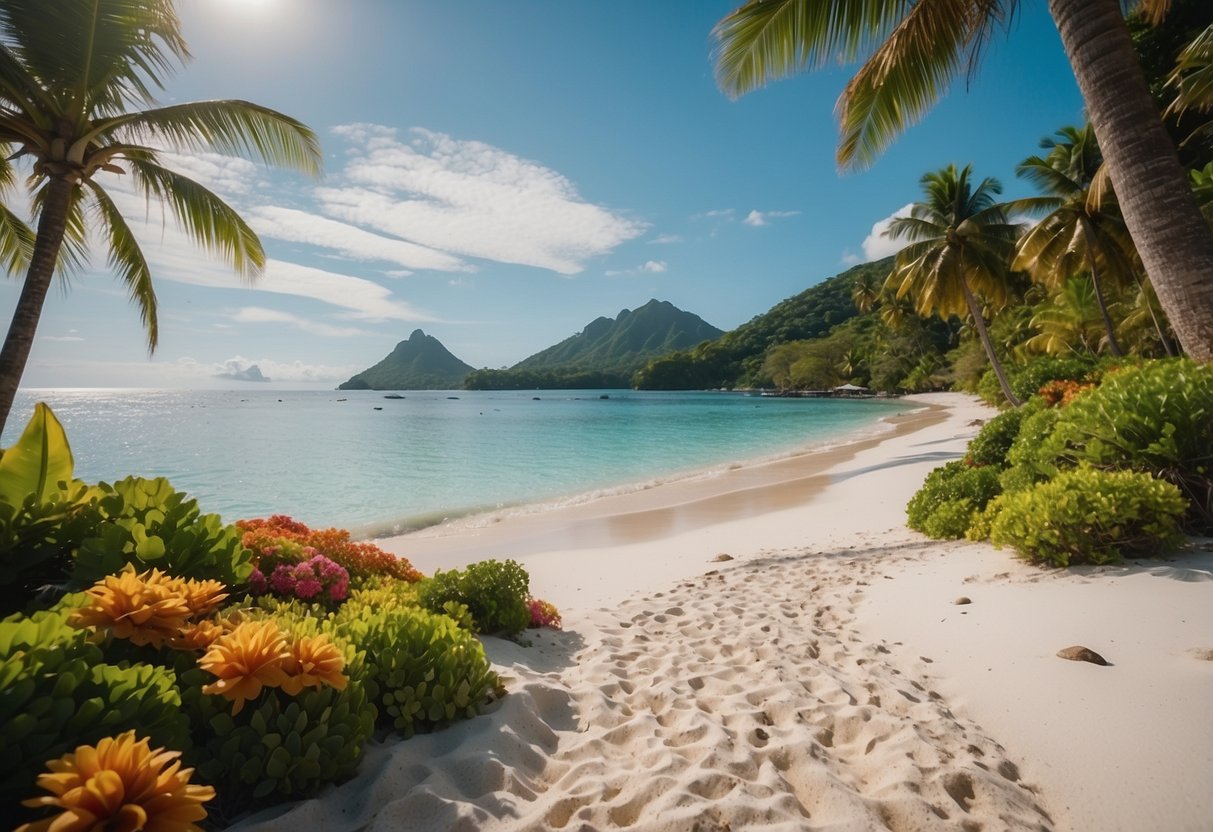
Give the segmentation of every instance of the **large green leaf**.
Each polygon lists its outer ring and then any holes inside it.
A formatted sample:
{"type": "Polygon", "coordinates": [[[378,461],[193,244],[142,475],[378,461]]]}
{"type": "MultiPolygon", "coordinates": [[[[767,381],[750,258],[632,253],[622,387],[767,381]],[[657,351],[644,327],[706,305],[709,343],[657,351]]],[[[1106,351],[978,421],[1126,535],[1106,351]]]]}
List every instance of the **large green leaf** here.
{"type": "Polygon", "coordinates": [[[28,495],[34,494],[37,502],[43,502],[52,494],[60,490],[59,482],[71,483],[73,476],[74,462],[64,429],[49,407],[44,403],[37,403],[33,416],[18,441],[4,452],[0,460],[0,501],[16,506],[21,505],[28,495]]]}

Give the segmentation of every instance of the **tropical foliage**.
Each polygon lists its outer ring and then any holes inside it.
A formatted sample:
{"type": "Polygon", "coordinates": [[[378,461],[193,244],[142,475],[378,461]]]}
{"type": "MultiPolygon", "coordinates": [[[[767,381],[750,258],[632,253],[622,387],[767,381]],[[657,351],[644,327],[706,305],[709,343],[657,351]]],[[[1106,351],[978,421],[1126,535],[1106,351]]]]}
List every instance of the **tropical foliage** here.
{"type": "MultiPolygon", "coordinates": [[[[123,211],[114,174],[124,174],[139,197],[163,205],[192,239],[228,262],[242,277],[254,277],[264,265],[264,253],[256,234],[234,210],[206,187],[165,165],[165,152],[210,149],[254,158],[315,173],[322,159],[315,136],[301,123],[273,110],[243,101],[228,100],[158,105],[155,98],[171,71],[190,57],[171,0],[64,0],[50,4],[36,0],[2,0],[0,10],[0,145],[33,165],[29,184],[38,225],[29,255],[7,212],[0,216],[0,255],[10,267],[28,263],[24,284],[0,357],[0,428],[6,422],[33,340],[42,307],[54,273],[83,261],[90,230],[102,239],[111,269],[124,284],[144,323],[149,350],[154,350],[159,338],[157,304],[150,266],[123,211]]],[[[7,164],[0,171],[0,182],[10,178],[7,164]]]]}

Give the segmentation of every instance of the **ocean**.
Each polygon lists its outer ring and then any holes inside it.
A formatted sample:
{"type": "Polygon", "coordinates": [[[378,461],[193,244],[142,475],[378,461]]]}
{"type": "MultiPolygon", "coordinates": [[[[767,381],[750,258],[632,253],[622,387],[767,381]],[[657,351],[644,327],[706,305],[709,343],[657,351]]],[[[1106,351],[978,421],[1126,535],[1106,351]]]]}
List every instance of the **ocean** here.
{"type": "Polygon", "coordinates": [[[373,391],[22,389],[0,443],[5,448],[15,440],[38,400],[49,404],[65,427],[74,454],[77,479],[112,482],[130,474],[167,477],[176,488],[197,498],[203,511],[219,513],[225,521],[284,513],[315,527],[340,526],[369,537],[399,533],[487,511],[576,501],[687,476],[708,476],[744,461],[784,456],[880,429],[879,420],[912,407],[896,400],[782,399],[721,392],[555,391],[405,391],[395,400],[373,391]]]}

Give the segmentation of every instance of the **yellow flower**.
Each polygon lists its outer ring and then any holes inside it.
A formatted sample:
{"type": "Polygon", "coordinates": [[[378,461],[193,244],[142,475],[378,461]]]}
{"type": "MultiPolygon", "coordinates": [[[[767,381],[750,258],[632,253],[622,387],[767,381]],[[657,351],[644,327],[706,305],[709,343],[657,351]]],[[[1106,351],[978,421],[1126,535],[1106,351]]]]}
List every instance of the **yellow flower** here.
{"type": "Polygon", "coordinates": [[[305,687],[321,687],[326,684],[338,690],[344,690],[347,684],[347,679],[343,673],[344,657],[339,648],[330,642],[326,634],[313,637],[300,637],[293,643],[291,650],[292,654],[286,665],[287,679],[282,685],[282,689],[290,695],[296,695],[305,687]]]}
{"type": "Polygon", "coordinates": [[[171,580],[155,569],[137,575],[129,564],[123,572],[105,577],[88,590],[89,604],[74,613],[70,622],[75,626],[109,632],[113,637],[128,639],[137,645],[150,645],[158,647],[175,636],[184,625],[191,612],[186,600],[173,588],[171,580]]]}
{"type": "Polygon", "coordinates": [[[222,695],[233,702],[232,714],[238,714],[246,701],[258,697],[263,687],[281,687],[288,677],[285,668],[292,655],[285,635],[272,620],[246,622],[216,639],[199,662],[200,667],[218,677],[218,681],[201,688],[204,693],[222,695]]]}
{"type": "Polygon", "coordinates": [[[220,637],[228,631],[221,622],[208,619],[191,624],[187,624],[171,642],[172,646],[178,649],[189,650],[207,650],[220,637]]]}
{"type": "Polygon", "coordinates": [[[57,816],[18,827],[16,832],[71,832],[91,830],[155,830],[159,832],[192,832],[200,828],[194,823],[207,817],[207,813],[201,804],[214,798],[214,788],[189,784],[193,768],[181,769],[180,752],[151,749],[148,738],[136,741],[133,729],[117,737],[101,739],[95,747],[85,745],[47,764],[50,772],[39,775],[37,785],[52,794],[25,800],[23,805],[33,808],[48,807],[62,810],[57,816]]]}

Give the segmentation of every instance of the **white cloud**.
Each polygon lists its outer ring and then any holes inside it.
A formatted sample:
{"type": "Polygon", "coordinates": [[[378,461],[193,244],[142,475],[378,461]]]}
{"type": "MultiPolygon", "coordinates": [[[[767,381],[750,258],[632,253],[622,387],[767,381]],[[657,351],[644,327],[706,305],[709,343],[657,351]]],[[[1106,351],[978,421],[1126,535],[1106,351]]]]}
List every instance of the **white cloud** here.
{"type": "Polygon", "coordinates": [[[349,337],[369,334],[367,331],[351,327],[340,327],[304,318],[284,311],[259,307],[245,307],[240,309],[232,316],[232,320],[238,323],[283,323],[293,326],[311,334],[327,337],[349,337]]]}
{"type": "Polygon", "coordinates": [[[747,216],[741,221],[745,224],[754,227],[762,227],[770,224],[770,220],[795,216],[799,214],[799,211],[771,211],[763,212],[756,210],[751,210],[747,216]]]}
{"type": "MultiPolygon", "coordinates": [[[[411,274],[413,269],[429,269],[441,271],[468,271],[474,268],[459,258],[438,250],[406,241],[387,237],[335,220],[298,210],[274,206],[262,206],[248,211],[247,218],[259,236],[291,242],[308,244],[330,249],[347,258],[362,261],[386,261],[405,267],[404,275],[411,274]]],[[[392,276],[402,276],[398,270],[392,276]]]]}
{"type": "Polygon", "coordinates": [[[715,218],[732,219],[735,215],[735,209],[730,208],[728,209],[722,209],[710,210],[699,216],[710,218],[715,218]]]}
{"type": "Polygon", "coordinates": [[[241,196],[251,193],[264,183],[263,168],[246,159],[209,152],[186,153],[160,153],[160,161],[165,166],[194,180],[218,194],[226,196],[241,196]]]}
{"type": "Polygon", "coordinates": [[[683,242],[683,238],[678,235],[662,233],[653,239],[648,241],[649,244],[655,244],[659,245],[668,244],[675,244],[683,242]]]}
{"type": "Polygon", "coordinates": [[[236,374],[246,371],[251,366],[256,365],[263,375],[277,382],[307,382],[305,383],[343,381],[362,369],[350,366],[334,366],[304,363],[299,361],[289,362],[281,362],[268,358],[262,358],[253,360],[238,355],[217,364],[196,362],[191,359],[183,359],[174,364],[177,369],[194,376],[236,374]]]}
{"type": "Polygon", "coordinates": [[[43,335],[37,337],[41,340],[55,342],[80,342],[86,340],[82,337],[72,335],[62,336],[43,335]]]}
{"type": "Polygon", "coordinates": [[[906,245],[905,241],[891,239],[884,234],[894,218],[909,216],[914,204],[907,204],[890,215],[873,224],[871,231],[861,244],[866,263],[897,253],[906,245]]]}
{"type": "Polygon", "coordinates": [[[648,273],[656,274],[666,272],[668,268],[667,262],[663,261],[649,260],[639,266],[630,269],[616,270],[606,270],[605,276],[615,276],[648,273]]]}
{"type": "Polygon", "coordinates": [[[840,259],[842,264],[848,266],[858,265],[863,262],[862,258],[847,248],[843,253],[840,259]]]}
{"type": "Polygon", "coordinates": [[[451,254],[545,268],[564,275],[580,273],[589,259],[609,252],[619,244],[642,234],[647,225],[583,200],[569,180],[553,170],[482,142],[456,139],[441,133],[414,127],[403,142],[393,129],[359,123],[334,129],[353,146],[339,186],[316,189],[316,195],[329,216],[451,254]]]}

